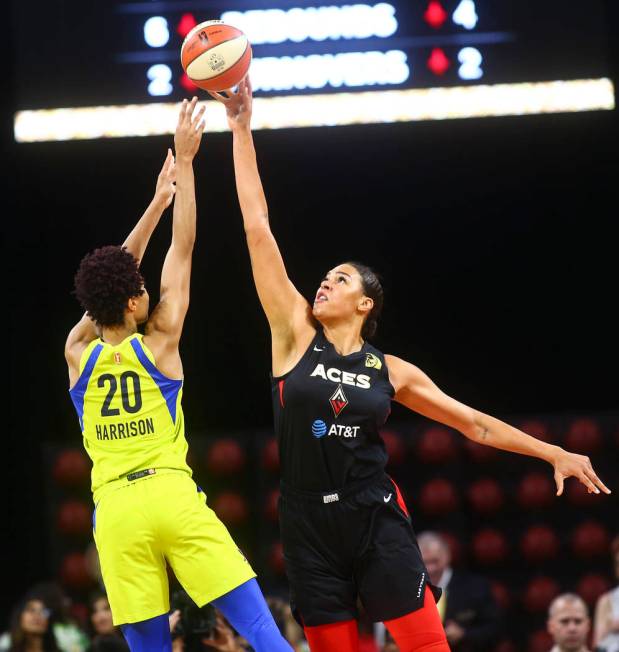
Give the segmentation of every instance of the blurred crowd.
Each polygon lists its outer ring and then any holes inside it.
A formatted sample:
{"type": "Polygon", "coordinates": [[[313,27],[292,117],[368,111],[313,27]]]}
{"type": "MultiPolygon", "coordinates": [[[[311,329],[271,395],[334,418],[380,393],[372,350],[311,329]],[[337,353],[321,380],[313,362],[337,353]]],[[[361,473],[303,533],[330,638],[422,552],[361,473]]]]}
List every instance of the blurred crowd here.
{"type": "MultiPolygon", "coordinates": [[[[129,652],[121,630],[113,625],[109,602],[103,590],[90,595],[87,614],[75,615],[70,600],[58,584],[50,582],[35,585],[14,608],[7,631],[0,636],[0,651],[21,652],[129,652]]],[[[491,652],[499,649],[503,622],[507,615],[500,612],[488,579],[452,567],[448,543],[438,533],[426,532],[419,535],[419,545],[432,583],[442,588],[443,594],[438,607],[451,648],[455,652],[491,652]]],[[[550,643],[547,652],[619,652],[619,585],[598,598],[592,619],[584,599],[574,593],[566,593],[554,598],[548,610],[547,627],[550,643]]],[[[170,621],[174,652],[247,652],[252,649],[232,628],[221,614],[209,605],[198,609],[181,589],[173,594],[170,621]]],[[[274,596],[266,599],[282,633],[296,652],[309,652],[302,630],[296,622],[286,601],[274,596]]],[[[360,652],[399,652],[382,625],[365,622],[360,605],[360,652]]],[[[619,582],[619,537],[613,543],[611,552],[616,577],[619,582]]]]}

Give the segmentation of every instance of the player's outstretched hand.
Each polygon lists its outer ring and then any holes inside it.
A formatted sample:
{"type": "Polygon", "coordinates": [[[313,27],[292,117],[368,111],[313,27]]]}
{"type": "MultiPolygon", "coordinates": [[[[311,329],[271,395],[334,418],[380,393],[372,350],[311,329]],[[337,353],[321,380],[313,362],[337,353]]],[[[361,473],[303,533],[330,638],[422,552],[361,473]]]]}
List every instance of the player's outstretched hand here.
{"type": "Polygon", "coordinates": [[[177,161],[181,159],[188,160],[192,160],[197,152],[205,126],[205,122],[203,118],[205,109],[204,105],[196,111],[196,106],[198,101],[198,97],[193,97],[191,101],[183,100],[180,110],[174,140],[177,161]]]}
{"type": "Polygon", "coordinates": [[[252,111],[252,88],[249,76],[246,76],[239,84],[236,92],[231,89],[224,91],[225,94],[209,91],[209,94],[225,106],[228,123],[231,130],[250,126],[252,111]]]}
{"type": "Polygon", "coordinates": [[[157,179],[155,194],[155,199],[159,201],[165,208],[169,207],[172,201],[176,191],[175,181],[176,177],[175,161],[171,149],[168,149],[166,158],[157,179]]]}
{"type": "Polygon", "coordinates": [[[560,449],[553,463],[554,469],[554,476],[557,487],[557,496],[562,495],[564,486],[564,480],[569,477],[574,477],[587,487],[589,493],[600,493],[600,490],[608,495],[612,492],[603,484],[595,472],[588,457],[560,449]]]}

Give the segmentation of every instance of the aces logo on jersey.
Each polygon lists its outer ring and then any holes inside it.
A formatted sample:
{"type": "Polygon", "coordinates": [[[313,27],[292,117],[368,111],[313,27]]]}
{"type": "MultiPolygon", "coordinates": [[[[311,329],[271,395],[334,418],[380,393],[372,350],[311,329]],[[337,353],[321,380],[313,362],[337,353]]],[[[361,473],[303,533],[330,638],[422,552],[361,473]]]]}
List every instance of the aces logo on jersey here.
{"type": "Polygon", "coordinates": [[[344,393],[343,389],[341,383],[332,395],[329,400],[336,419],[339,415],[348,404],[348,400],[344,393]]]}

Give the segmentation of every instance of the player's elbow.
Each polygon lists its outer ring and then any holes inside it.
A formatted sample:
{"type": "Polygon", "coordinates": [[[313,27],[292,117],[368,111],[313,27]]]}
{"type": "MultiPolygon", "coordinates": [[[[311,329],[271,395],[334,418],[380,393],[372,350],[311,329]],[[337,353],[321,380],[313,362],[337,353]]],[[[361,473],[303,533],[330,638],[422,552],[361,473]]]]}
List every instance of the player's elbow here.
{"type": "Polygon", "coordinates": [[[264,220],[258,221],[254,224],[250,225],[245,224],[245,233],[248,246],[251,248],[259,246],[266,241],[273,237],[266,217],[264,220]]]}
{"type": "Polygon", "coordinates": [[[488,427],[484,422],[482,414],[470,408],[464,419],[460,432],[469,439],[477,443],[483,444],[487,444],[486,438],[488,431],[488,427]]]}

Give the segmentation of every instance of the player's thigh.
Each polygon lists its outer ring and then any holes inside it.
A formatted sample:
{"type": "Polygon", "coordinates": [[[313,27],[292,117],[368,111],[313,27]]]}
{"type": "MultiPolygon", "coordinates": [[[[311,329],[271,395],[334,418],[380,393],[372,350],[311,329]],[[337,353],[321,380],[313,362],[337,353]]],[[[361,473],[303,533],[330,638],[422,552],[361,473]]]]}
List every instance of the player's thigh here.
{"type": "Polygon", "coordinates": [[[422,608],[424,600],[424,591],[428,578],[409,520],[406,516],[393,506],[380,505],[375,515],[366,549],[355,565],[355,577],[361,600],[370,618],[376,622],[393,619],[422,608]]]}
{"type": "Polygon", "coordinates": [[[187,592],[198,605],[205,604],[237,587],[255,576],[254,572],[246,559],[233,540],[226,527],[206,503],[206,496],[190,478],[178,477],[170,485],[165,501],[168,505],[166,511],[165,554],[176,576],[187,592]]]}
{"type": "Polygon", "coordinates": [[[103,497],[95,509],[94,532],[103,577],[115,624],[137,622],[157,616],[169,610],[168,581],[163,553],[159,544],[155,525],[143,503],[142,492],[132,485],[114,491],[103,497]]]}

